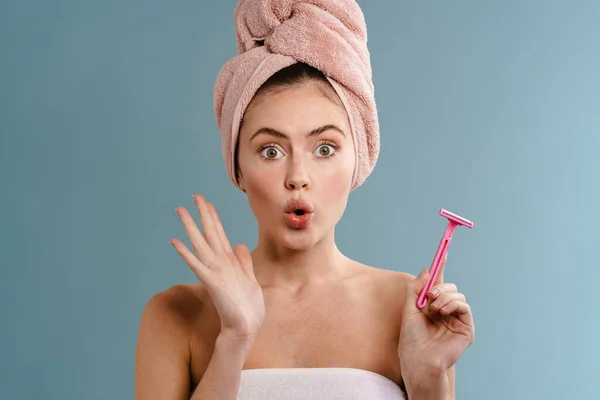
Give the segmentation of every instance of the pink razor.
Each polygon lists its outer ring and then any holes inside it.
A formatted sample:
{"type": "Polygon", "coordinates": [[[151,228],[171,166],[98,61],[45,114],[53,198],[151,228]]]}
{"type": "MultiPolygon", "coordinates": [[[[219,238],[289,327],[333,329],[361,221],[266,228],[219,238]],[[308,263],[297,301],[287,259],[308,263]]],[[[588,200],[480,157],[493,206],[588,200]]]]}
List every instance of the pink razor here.
{"type": "Polygon", "coordinates": [[[430,290],[438,275],[441,264],[446,254],[451,241],[453,232],[458,225],[465,226],[472,229],[474,225],[473,222],[445,210],[441,208],[440,214],[448,219],[449,221],[448,225],[440,242],[429,271],[430,275],[427,283],[421,292],[417,300],[416,306],[420,309],[424,308],[427,302],[427,292],[430,290]]]}

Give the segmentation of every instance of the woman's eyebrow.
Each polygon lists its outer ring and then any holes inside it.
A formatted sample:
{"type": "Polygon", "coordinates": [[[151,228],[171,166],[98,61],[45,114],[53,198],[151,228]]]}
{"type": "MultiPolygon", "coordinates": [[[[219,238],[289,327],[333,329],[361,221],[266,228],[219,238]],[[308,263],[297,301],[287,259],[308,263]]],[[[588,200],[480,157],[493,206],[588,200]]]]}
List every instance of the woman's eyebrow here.
{"type": "Polygon", "coordinates": [[[343,135],[344,136],[346,136],[342,129],[337,126],[338,125],[331,124],[327,124],[322,126],[311,131],[307,136],[311,136],[318,135],[326,131],[331,130],[337,131],[343,135]]]}
{"type": "MultiPolygon", "coordinates": [[[[261,127],[253,134],[250,140],[252,140],[256,137],[261,134],[266,134],[284,139],[289,139],[289,137],[284,133],[272,128],[268,127],[261,127]]],[[[314,129],[307,134],[308,137],[313,136],[321,134],[326,131],[331,130],[337,131],[344,136],[346,136],[342,129],[336,125],[332,124],[327,124],[314,129]]]]}
{"type": "Polygon", "coordinates": [[[285,134],[272,128],[266,127],[261,127],[254,133],[250,139],[251,140],[252,140],[256,137],[261,134],[266,134],[274,136],[285,139],[288,139],[288,136],[285,134]]]}

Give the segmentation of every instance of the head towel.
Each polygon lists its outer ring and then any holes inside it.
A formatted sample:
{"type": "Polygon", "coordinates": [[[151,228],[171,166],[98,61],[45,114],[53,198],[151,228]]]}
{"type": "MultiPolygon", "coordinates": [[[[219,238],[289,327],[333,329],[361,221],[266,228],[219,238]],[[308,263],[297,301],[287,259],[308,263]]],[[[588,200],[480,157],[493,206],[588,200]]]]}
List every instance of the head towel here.
{"type": "Polygon", "coordinates": [[[362,12],[355,0],[240,0],[235,12],[236,31],[238,54],[227,62],[220,70],[215,83],[214,108],[218,126],[222,137],[222,151],[228,174],[233,183],[238,186],[235,168],[235,149],[241,120],[248,105],[256,92],[267,79],[280,70],[298,62],[303,62],[321,71],[333,86],[344,105],[349,117],[356,153],[356,166],[353,177],[352,190],[361,185],[374,169],[379,153],[380,145],[378,120],[374,94],[365,20],[362,12]]]}

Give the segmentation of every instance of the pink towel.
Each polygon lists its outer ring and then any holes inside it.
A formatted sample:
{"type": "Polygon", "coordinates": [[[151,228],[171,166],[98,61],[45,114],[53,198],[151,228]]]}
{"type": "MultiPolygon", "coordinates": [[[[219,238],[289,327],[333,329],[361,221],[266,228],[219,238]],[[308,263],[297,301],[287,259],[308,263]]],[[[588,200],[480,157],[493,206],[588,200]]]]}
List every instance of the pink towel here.
{"type": "Polygon", "coordinates": [[[268,78],[278,71],[297,62],[304,62],[323,72],[344,104],[349,117],[356,151],[356,168],[354,174],[352,190],[361,185],[372,171],[378,158],[380,146],[378,121],[367,40],[366,26],[363,14],[357,3],[353,0],[240,0],[235,14],[238,54],[224,65],[218,75],[215,86],[214,105],[217,123],[222,136],[222,150],[228,174],[233,183],[239,187],[235,176],[234,155],[240,123],[246,108],[257,90],[268,78]]]}

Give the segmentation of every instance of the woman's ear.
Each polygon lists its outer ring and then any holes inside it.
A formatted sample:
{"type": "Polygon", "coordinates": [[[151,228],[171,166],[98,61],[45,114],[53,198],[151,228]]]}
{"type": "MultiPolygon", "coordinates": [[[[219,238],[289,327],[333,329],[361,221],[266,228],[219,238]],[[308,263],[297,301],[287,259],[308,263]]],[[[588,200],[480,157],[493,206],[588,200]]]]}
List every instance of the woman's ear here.
{"type": "Polygon", "coordinates": [[[237,180],[238,186],[244,193],[246,192],[245,188],[244,181],[243,177],[239,171],[238,170],[237,176],[237,180]]]}

